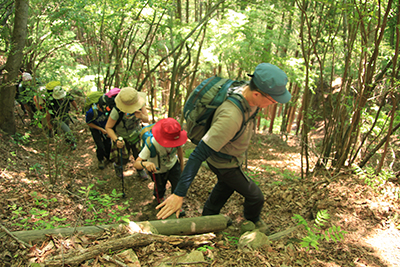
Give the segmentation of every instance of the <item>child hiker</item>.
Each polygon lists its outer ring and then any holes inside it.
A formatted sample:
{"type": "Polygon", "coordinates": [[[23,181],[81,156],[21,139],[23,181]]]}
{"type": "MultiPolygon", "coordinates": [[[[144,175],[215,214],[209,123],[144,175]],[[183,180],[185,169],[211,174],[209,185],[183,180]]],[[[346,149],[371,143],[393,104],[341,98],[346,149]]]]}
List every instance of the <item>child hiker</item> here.
{"type": "Polygon", "coordinates": [[[166,118],[159,121],[153,126],[152,131],[153,136],[150,141],[155,147],[157,153],[155,157],[150,157],[150,150],[145,144],[133,166],[138,170],[145,169],[151,173],[155,179],[154,189],[153,193],[158,203],[161,203],[164,199],[167,181],[170,181],[171,185],[171,192],[174,192],[176,186],[179,180],[184,167],[183,156],[183,150],[181,146],[187,142],[187,133],[181,127],[178,121],[172,118],[166,118]]]}

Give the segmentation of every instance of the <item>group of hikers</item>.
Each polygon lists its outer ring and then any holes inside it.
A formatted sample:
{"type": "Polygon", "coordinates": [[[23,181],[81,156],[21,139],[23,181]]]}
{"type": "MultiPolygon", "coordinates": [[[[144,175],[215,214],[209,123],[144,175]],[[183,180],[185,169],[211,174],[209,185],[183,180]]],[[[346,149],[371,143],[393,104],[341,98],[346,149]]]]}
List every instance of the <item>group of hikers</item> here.
{"type": "MultiPolygon", "coordinates": [[[[254,117],[260,109],[278,103],[286,103],[290,101],[291,95],[286,88],[288,78],[284,71],[274,65],[267,63],[260,63],[255,69],[253,74],[247,74],[251,77],[250,81],[233,88],[231,93],[239,97],[240,107],[232,100],[223,101],[216,109],[210,118],[209,126],[184,165],[182,145],[187,142],[189,130],[184,130],[178,121],[173,118],[164,118],[151,125],[151,134],[149,138],[149,145],[141,145],[141,135],[146,128],[141,124],[150,122],[146,107],[146,95],[130,87],[115,88],[113,93],[101,95],[86,112],[86,121],[96,145],[96,153],[99,169],[104,169],[106,162],[114,162],[114,167],[118,176],[123,176],[123,165],[129,162],[129,156],[133,156],[134,161],[133,165],[142,179],[148,179],[149,173],[154,179],[154,187],[153,194],[158,204],[155,208],[160,210],[157,214],[157,219],[165,219],[175,213],[176,217],[183,216],[182,208],[183,200],[203,161],[206,161],[211,170],[216,174],[218,180],[207,200],[202,211],[202,215],[217,215],[235,190],[244,197],[244,216],[246,220],[251,221],[259,228],[266,226],[260,216],[264,201],[264,195],[258,186],[243,171],[241,166],[244,160],[245,153],[249,146],[254,130],[255,122],[254,117]],[[165,199],[167,181],[171,183],[171,194],[165,199]],[[115,106],[108,105],[110,97],[114,100],[115,106]]],[[[53,82],[52,86],[46,86],[46,90],[53,90],[53,100],[65,99],[68,95],[53,82]]],[[[74,105],[72,97],[70,104],[74,105]]]]}
{"type": "Polygon", "coordinates": [[[31,74],[27,72],[21,72],[21,81],[17,84],[15,101],[20,104],[21,108],[24,112],[25,116],[29,116],[31,120],[38,119],[38,123],[40,124],[40,128],[47,129],[48,136],[51,137],[56,133],[65,133],[65,138],[67,142],[72,150],[76,150],[76,140],[69,126],[72,121],[70,114],[69,114],[71,106],[75,109],[76,113],[79,114],[79,108],[75,100],[73,95],[69,93],[64,89],[59,81],[51,81],[45,85],[41,85],[34,81],[31,74]]]}

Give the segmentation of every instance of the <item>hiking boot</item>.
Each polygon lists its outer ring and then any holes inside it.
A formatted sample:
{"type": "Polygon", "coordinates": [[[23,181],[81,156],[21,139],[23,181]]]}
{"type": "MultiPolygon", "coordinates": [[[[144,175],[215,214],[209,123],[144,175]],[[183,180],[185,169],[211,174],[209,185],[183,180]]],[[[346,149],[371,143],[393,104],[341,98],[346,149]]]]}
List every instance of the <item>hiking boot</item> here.
{"type": "Polygon", "coordinates": [[[144,180],[147,180],[148,179],[148,175],[146,171],[144,170],[139,170],[138,173],[140,177],[144,180]]]}
{"type": "Polygon", "coordinates": [[[98,167],[101,171],[102,170],[105,168],[105,164],[103,160],[101,160],[100,162],[99,160],[98,167]]]}
{"type": "Polygon", "coordinates": [[[255,223],[255,229],[256,229],[265,234],[268,235],[270,234],[270,226],[269,226],[261,219],[255,223]]]}
{"type": "Polygon", "coordinates": [[[117,177],[122,178],[123,176],[123,171],[122,166],[120,166],[115,163],[114,164],[114,169],[117,176],[117,177]]]}
{"type": "Polygon", "coordinates": [[[241,235],[245,233],[246,232],[255,230],[255,225],[252,221],[246,220],[242,222],[240,226],[240,233],[241,235]]]}
{"type": "Polygon", "coordinates": [[[267,224],[261,219],[259,220],[255,223],[255,228],[258,229],[268,228],[267,224]]]}

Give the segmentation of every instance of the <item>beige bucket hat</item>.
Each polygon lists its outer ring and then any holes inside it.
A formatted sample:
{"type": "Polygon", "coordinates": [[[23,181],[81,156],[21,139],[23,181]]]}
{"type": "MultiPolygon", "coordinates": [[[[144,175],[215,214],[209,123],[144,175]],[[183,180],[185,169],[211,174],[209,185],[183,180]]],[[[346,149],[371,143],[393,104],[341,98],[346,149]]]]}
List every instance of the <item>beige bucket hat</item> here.
{"type": "Polygon", "coordinates": [[[133,113],[139,110],[145,105],[146,101],[146,94],[141,92],[139,92],[131,87],[123,87],[125,88],[121,88],[121,90],[116,97],[115,100],[116,105],[118,109],[125,113],[133,113]]]}

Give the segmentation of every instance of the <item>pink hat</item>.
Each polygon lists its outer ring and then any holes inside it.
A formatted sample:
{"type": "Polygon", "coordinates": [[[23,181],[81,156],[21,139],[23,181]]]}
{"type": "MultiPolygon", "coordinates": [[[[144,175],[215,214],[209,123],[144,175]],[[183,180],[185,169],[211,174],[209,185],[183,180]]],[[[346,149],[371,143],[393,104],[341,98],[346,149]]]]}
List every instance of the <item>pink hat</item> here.
{"type": "Polygon", "coordinates": [[[153,126],[152,131],[154,137],[159,144],[164,147],[177,147],[182,145],[186,143],[187,139],[187,135],[186,131],[182,129],[178,121],[172,118],[166,118],[159,121],[153,126]]]}

